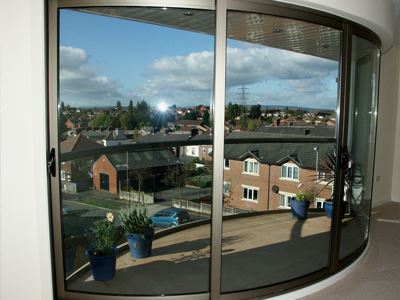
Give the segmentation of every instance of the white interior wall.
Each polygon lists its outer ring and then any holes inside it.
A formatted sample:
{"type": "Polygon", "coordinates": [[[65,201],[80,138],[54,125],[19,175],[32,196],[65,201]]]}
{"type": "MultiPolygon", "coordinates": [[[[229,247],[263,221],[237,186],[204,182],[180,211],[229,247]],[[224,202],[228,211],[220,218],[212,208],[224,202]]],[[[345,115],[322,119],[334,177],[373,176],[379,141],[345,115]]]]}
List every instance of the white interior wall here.
{"type": "Polygon", "coordinates": [[[393,137],[395,136],[396,120],[397,100],[399,89],[399,48],[393,47],[391,50],[381,56],[381,68],[380,77],[378,117],[377,137],[374,176],[373,199],[373,207],[384,202],[390,201],[392,197],[391,195],[392,185],[397,186],[392,181],[392,174],[395,168],[393,162],[390,158],[394,156],[394,149],[395,145],[393,137]]]}
{"type": "MultiPolygon", "coordinates": [[[[397,104],[397,108],[395,108],[397,114],[395,126],[396,130],[393,140],[394,147],[393,167],[392,180],[392,184],[391,197],[392,201],[400,202],[400,140],[400,67],[399,65],[398,76],[398,85],[397,104]]],[[[395,45],[400,61],[400,0],[395,0],[395,45]]]]}
{"type": "MultiPolygon", "coordinates": [[[[392,161],[393,163],[392,182],[391,197],[392,201],[400,202],[400,68],[399,66],[397,80],[398,84],[397,107],[394,108],[397,113],[395,127],[396,128],[395,133],[393,138],[394,148],[394,156],[392,161]]],[[[397,52],[399,58],[400,56],[400,47],[396,47],[397,52]]]]}
{"type": "MultiPolygon", "coordinates": [[[[19,299],[40,300],[53,299],[51,272],[48,203],[47,194],[46,156],[46,121],[45,88],[44,0],[20,0],[18,1],[1,1],[0,6],[0,173],[0,299],[9,300],[19,299]]],[[[355,1],[333,0],[320,0],[326,10],[330,6],[332,11],[353,12],[368,23],[378,24],[380,29],[384,28],[383,35],[387,41],[387,35],[392,29],[388,24],[392,17],[387,10],[386,1],[360,0],[355,1]]],[[[400,162],[400,119],[397,123],[396,159],[398,167],[400,162]]],[[[394,179],[393,187],[399,188],[398,180],[394,179]]],[[[393,169],[399,179],[399,167],[393,169]]],[[[398,189],[392,195],[399,195],[398,189]]],[[[307,2],[316,4],[316,0],[307,2]]],[[[392,162],[392,157],[386,158],[392,162]]]]}
{"type": "Polygon", "coordinates": [[[36,0],[21,0],[17,1],[1,1],[0,8],[0,172],[0,299],[5,300],[23,299],[36,300],[53,300],[50,252],[49,223],[47,189],[46,158],[46,117],[45,86],[44,1],[36,0]]]}

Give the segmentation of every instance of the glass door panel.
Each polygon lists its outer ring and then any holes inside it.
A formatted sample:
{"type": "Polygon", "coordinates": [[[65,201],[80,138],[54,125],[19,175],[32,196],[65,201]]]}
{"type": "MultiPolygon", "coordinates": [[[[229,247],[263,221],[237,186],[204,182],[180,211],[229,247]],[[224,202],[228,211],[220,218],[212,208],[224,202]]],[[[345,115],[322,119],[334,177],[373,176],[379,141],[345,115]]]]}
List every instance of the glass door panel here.
{"type": "Polygon", "coordinates": [[[341,237],[340,258],[343,258],[352,253],[368,238],[373,178],[373,165],[375,149],[375,142],[377,115],[377,88],[379,64],[379,51],[377,47],[368,41],[353,34],[351,74],[350,101],[349,106],[348,149],[351,159],[347,173],[348,173],[345,190],[345,214],[343,220],[341,237]]]}
{"type": "Polygon", "coordinates": [[[214,53],[214,12],[205,10],[168,8],[114,7],[98,7],[77,9],[60,9],[59,14],[59,103],[60,192],[64,271],[66,290],[102,294],[129,295],[169,295],[205,293],[209,292],[211,195],[212,175],[212,123],[210,118],[212,101],[214,53]],[[115,275],[105,283],[94,278],[85,251],[100,253],[92,228],[105,221],[108,213],[113,213],[112,225],[114,229],[112,246],[117,247],[115,275]],[[128,246],[121,215],[130,205],[146,209],[145,216],[150,219],[155,231],[150,256],[143,258],[131,254],[129,247],[137,249],[136,241],[128,246]]]}
{"type": "Polygon", "coordinates": [[[341,32],[331,28],[296,20],[260,14],[228,11],[227,30],[227,79],[225,121],[226,131],[225,144],[222,261],[222,292],[226,293],[271,285],[306,275],[329,266],[329,244],[331,220],[322,209],[332,196],[334,169],[328,167],[328,161],[334,150],[336,139],[336,109],[338,101],[338,85],[341,32]],[[295,203],[294,197],[301,198],[300,193],[310,201],[307,220],[299,220],[292,215],[291,208],[295,203]]]}

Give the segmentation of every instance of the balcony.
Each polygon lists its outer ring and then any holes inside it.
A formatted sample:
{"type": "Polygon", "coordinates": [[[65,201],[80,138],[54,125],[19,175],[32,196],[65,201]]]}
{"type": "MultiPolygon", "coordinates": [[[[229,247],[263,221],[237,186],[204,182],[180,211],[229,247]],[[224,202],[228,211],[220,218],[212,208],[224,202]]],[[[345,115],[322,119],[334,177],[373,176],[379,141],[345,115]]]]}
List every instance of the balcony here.
{"type": "MultiPolygon", "coordinates": [[[[322,211],[313,210],[306,221],[298,221],[288,212],[264,213],[226,217],[223,225],[222,260],[222,291],[237,291],[266,286],[303,276],[327,267],[329,262],[329,243],[331,222],[322,211]]],[[[156,233],[151,258],[135,259],[131,257],[126,244],[120,245],[117,261],[117,269],[115,278],[107,283],[94,281],[90,274],[89,266],[86,264],[67,278],[67,290],[106,294],[139,295],[167,295],[195,293],[201,293],[208,290],[208,276],[210,264],[210,221],[205,220],[170,229],[165,229],[156,233]]],[[[360,235],[357,223],[349,216],[343,219],[347,240],[357,240],[360,235]]],[[[348,245],[350,251],[354,246],[348,245]]]]}

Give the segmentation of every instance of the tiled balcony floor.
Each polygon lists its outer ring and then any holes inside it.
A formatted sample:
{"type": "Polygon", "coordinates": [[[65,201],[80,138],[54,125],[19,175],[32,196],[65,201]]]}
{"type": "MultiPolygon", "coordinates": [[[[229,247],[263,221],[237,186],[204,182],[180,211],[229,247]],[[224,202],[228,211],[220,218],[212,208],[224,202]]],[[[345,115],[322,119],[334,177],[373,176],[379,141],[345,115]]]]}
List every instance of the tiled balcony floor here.
{"type": "MultiPolygon", "coordinates": [[[[294,220],[290,213],[278,213],[238,218],[224,221],[223,227],[222,290],[224,292],[253,288],[275,283],[304,275],[325,267],[328,263],[330,220],[323,213],[312,213],[305,222],[294,220]]],[[[155,240],[153,244],[152,256],[144,259],[133,259],[128,252],[122,253],[117,259],[117,269],[115,278],[107,282],[98,282],[93,280],[89,271],[84,271],[68,281],[68,289],[71,290],[111,294],[148,295],[163,295],[207,292],[209,288],[209,254],[210,224],[194,227],[170,234],[155,240]]]]}

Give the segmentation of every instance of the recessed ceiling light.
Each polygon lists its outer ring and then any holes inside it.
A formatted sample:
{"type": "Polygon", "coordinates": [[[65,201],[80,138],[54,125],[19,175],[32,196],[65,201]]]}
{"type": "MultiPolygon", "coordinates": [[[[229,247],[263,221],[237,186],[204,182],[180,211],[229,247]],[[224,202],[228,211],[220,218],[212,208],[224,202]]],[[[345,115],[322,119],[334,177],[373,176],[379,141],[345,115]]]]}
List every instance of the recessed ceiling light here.
{"type": "Polygon", "coordinates": [[[187,11],[182,14],[185,16],[193,16],[194,15],[193,12],[189,11],[187,11]]]}
{"type": "Polygon", "coordinates": [[[274,27],[273,30],[274,33],[282,33],[283,31],[283,29],[279,27],[274,27]]]}

